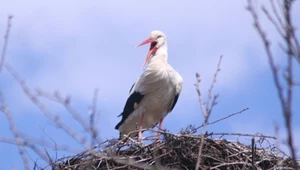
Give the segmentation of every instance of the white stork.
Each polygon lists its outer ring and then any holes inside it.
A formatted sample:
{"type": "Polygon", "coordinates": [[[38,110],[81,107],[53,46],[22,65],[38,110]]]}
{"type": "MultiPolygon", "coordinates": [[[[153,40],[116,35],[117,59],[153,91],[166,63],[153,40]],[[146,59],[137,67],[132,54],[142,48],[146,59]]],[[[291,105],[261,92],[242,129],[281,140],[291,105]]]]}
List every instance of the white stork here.
{"type": "MultiPolygon", "coordinates": [[[[142,129],[154,128],[159,122],[159,130],[161,130],[163,121],[166,115],[172,111],[177,101],[182,88],[183,78],[168,64],[167,41],[165,34],[156,30],[151,32],[150,37],[137,46],[138,47],[148,43],[151,43],[149,51],[144,62],[143,67],[148,64],[142,75],[138,78],[129,91],[129,95],[122,113],[117,117],[122,116],[121,120],[115,127],[115,129],[120,131],[120,137],[121,139],[125,133],[131,137],[134,137],[138,135],[138,140],[142,141],[142,129]],[[132,131],[136,131],[136,133],[132,133],[132,131]]],[[[160,138],[160,134],[158,131],[157,138],[157,143],[160,138]]]]}

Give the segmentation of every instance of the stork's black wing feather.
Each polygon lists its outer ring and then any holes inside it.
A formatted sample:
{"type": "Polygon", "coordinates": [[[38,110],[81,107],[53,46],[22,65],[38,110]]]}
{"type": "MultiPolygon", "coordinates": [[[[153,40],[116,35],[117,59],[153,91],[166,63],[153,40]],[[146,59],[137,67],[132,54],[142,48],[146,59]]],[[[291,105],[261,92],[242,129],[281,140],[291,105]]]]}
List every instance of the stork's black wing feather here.
{"type": "Polygon", "coordinates": [[[179,97],[179,93],[175,95],[172,105],[169,111],[170,112],[173,110],[177,102],[179,97]]]}
{"type": "Polygon", "coordinates": [[[134,82],[131,88],[130,88],[129,92],[130,94],[135,84],[134,82]]]}
{"type": "MultiPolygon", "coordinates": [[[[124,108],[122,113],[118,116],[121,116],[122,114],[122,118],[121,120],[115,127],[115,129],[118,129],[124,122],[129,115],[134,111],[135,107],[135,105],[138,105],[141,101],[143,99],[144,95],[139,92],[134,91],[134,93],[133,91],[127,100],[124,108]]],[[[134,84],[132,87],[133,88],[134,84]]]]}
{"type": "MultiPolygon", "coordinates": [[[[134,82],[129,91],[129,95],[133,89],[133,88],[135,84],[134,82]]],[[[120,113],[117,117],[123,116],[122,115],[122,113],[124,112],[120,113]]]]}

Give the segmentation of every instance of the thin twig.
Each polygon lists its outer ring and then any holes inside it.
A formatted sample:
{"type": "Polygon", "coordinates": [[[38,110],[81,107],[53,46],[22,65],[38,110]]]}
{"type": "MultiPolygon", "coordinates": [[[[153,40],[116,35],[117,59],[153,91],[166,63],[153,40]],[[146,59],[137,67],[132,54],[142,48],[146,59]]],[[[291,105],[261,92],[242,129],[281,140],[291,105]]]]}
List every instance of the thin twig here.
{"type": "Polygon", "coordinates": [[[54,141],[56,140],[54,140],[45,132],[44,128],[40,127],[40,128],[45,135],[52,141],[54,145],[55,155],[55,161],[57,158],[57,151],[58,151],[57,147],[57,143],[54,141]]]}
{"type": "Polygon", "coordinates": [[[4,42],[2,50],[1,58],[0,63],[0,75],[2,70],[2,69],[5,62],[5,58],[8,44],[10,29],[11,31],[11,21],[13,17],[12,15],[9,15],[7,21],[7,28],[4,38],[4,42]]]}
{"type": "Polygon", "coordinates": [[[217,94],[215,97],[214,97],[212,102],[210,106],[209,105],[208,103],[210,103],[210,101],[212,98],[212,91],[215,84],[217,80],[217,76],[220,71],[221,71],[220,67],[222,59],[223,56],[221,55],[219,59],[219,62],[218,63],[216,72],[214,74],[213,80],[210,87],[208,91],[208,96],[207,100],[206,109],[207,114],[210,114],[212,110],[214,105],[216,105],[216,100],[218,96],[217,94]]]}
{"type": "Polygon", "coordinates": [[[274,26],[275,27],[277,31],[281,36],[282,37],[284,38],[284,35],[282,31],[279,26],[270,14],[267,9],[263,6],[262,5],[262,10],[270,21],[274,26]]]}
{"type": "Polygon", "coordinates": [[[200,78],[200,74],[196,73],[196,76],[197,82],[195,86],[196,86],[196,90],[198,94],[199,101],[201,110],[203,114],[204,118],[203,128],[202,130],[200,143],[199,148],[195,170],[198,170],[200,166],[201,161],[201,157],[202,151],[204,140],[204,134],[206,127],[206,123],[207,125],[209,114],[208,116],[204,109],[204,104],[202,100],[200,88],[200,83],[201,79],[200,78]]]}
{"type": "Polygon", "coordinates": [[[98,135],[95,125],[95,117],[97,110],[97,101],[98,93],[98,89],[95,89],[94,93],[93,102],[90,112],[89,116],[90,120],[90,130],[92,134],[91,137],[91,148],[94,145],[97,140],[97,133],[98,135]]]}
{"type": "MultiPolygon", "coordinates": [[[[280,127],[279,126],[277,122],[275,120],[273,123],[274,127],[274,131],[276,138],[280,139],[279,134],[280,127]]],[[[279,140],[276,140],[275,143],[276,148],[280,148],[280,144],[279,140]]],[[[282,166],[282,162],[280,160],[277,164],[277,166],[282,166]]]]}
{"type": "MultiPolygon", "coordinates": [[[[222,121],[238,114],[240,114],[248,110],[249,110],[249,108],[245,108],[245,109],[240,110],[242,111],[232,113],[226,116],[211,122],[208,122],[206,125],[206,126],[217,123],[218,122],[222,121]]],[[[203,124],[199,126],[194,129],[193,130],[191,133],[195,133],[196,131],[204,126],[204,124],[203,124]]]]}
{"type": "Polygon", "coordinates": [[[274,14],[275,14],[277,21],[278,19],[279,25],[281,26],[281,30],[282,28],[284,31],[285,27],[280,16],[279,15],[275,5],[274,0],[270,0],[270,1],[272,8],[274,14]]]}

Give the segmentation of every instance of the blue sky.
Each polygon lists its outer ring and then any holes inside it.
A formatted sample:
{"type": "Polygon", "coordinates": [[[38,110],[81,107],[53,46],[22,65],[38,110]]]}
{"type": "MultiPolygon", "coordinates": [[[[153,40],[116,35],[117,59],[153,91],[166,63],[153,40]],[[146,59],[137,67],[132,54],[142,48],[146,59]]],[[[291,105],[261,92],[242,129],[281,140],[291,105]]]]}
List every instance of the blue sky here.
{"type": "MultiPolygon", "coordinates": [[[[88,108],[92,102],[93,93],[95,88],[99,88],[98,110],[100,114],[98,128],[102,139],[117,137],[119,133],[113,128],[120,119],[116,117],[123,108],[131,85],[142,72],[141,67],[149,47],[134,47],[147,38],[152,30],[161,30],[167,35],[169,50],[169,63],[182,75],[184,82],[182,93],[174,111],[165,119],[163,127],[174,133],[190,124],[200,125],[203,120],[194,86],[195,81],[195,73],[199,72],[202,78],[201,87],[205,94],[212,80],[220,54],[224,56],[221,66],[221,71],[214,91],[220,94],[217,105],[211,117],[213,120],[243,109],[249,107],[248,111],[218,124],[209,126],[207,130],[217,132],[263,133],[267,135],[274,135],[273,121],[278,122],[281,128],[280,135],[282,142],[285,136],[283,120],[277,95],[265,53],[260,39],[252,26],[252,19],[245,9],[246,1],[200,1],[176,2],[155,0],[146,3],[141,1],[97,1],[81,2],[52,0],[47,2],[33,0],[25,1],[10,0],[2,3],[0,9],[0,33],[4,34],[6,26],[6,18],[9,13],[14,15],[7,56],[7,60],[33,90],[39,88],[51,93],[57,90],[64,95],[72,95],[72,104],[82,116],[88,117],[88,108]]],[[[20,87],[8,73],[5,69],[0,76],[0,88],[13,115],[18,129],[22,132],[38,138],[47,139],[40,126],[58,143],[68,145],[81,150],[80,146],[63,132],[55,127],[51,121],[45,118],[23,93],[20,87]]],[[[0,169],[22,169],[21,160],[16,146],[0,143],[0,152],[7,155],[0,155],[0,169]]],[[[58,104],[43,100],[50,110],[61,116],[65,122],[80,133],[84,132],[78,124],[70,119],[70,115],[58,104]]],[[[293,119],[295,140],[300,141],[300,114],[296,115],[300,110],[299,102],[300,90],[295,88],[294,111],[295,115],[293,119]]],[[[261,19],[268,34],[274,42],[280,40],[271,24],[260,13],[261,19]]],[[[0,115],[0,136],[11,137],[8,124],[4,116],[0,115]]],[[[285,60],[277,44],[273,42],[273,49],[278,65],[285,60]]],[[[296,2],[293,15],[300,16],[300,3],[296,2]]],[[[295,75],[300,81],[299,66],[295,66],[295,75]]],[[[300,22],[299,18],[294,18],[294,23],[299,26],[300,22]]],[[[34,160],[36,155],[30,154],[34,160]]],[[[262,2],[268,5],[268,0],[262,2]]],[[[296,143],[299,151],[300,145],[296,143]]],[[[4,39],[0,39],[2,45],[4,39]]]]}

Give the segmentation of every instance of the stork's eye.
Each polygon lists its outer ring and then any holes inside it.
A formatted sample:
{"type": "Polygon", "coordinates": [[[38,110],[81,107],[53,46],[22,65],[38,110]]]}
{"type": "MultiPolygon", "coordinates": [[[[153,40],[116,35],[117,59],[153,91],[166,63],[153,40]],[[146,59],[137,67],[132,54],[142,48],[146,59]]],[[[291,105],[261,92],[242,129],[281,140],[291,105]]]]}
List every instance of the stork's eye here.
{"type": "Polygon", "coordinates": [[[156,39],[158,39],[162,37],[162,35],[158,35],[156,39]]]}

